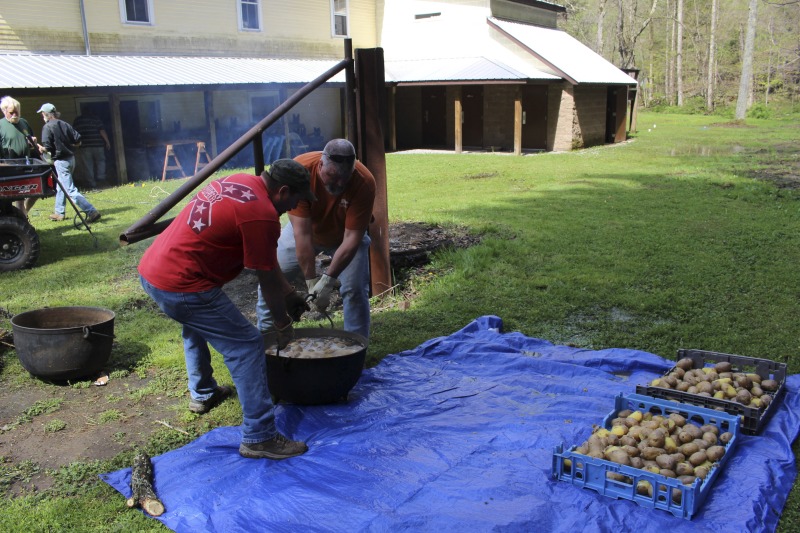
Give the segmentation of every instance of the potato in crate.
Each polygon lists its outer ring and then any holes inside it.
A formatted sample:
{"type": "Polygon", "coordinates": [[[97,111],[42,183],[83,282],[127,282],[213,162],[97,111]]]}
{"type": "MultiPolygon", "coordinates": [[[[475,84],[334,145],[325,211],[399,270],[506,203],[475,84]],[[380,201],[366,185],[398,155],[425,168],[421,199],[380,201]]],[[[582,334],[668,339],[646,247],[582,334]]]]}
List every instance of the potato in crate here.
{"type": "Polygon", "coordinates": [[[646,385],[637,385],[636,393],[658,398],[669,399],[710,409],[720,410],[740,416],[742,420],[741,433],[753,435],[759,434],[770,417],[782,400],[785,393],[786,364],[770,360],[692,349],[682,349],[677,351],[677,363],[670,371],[646,385]]]}
{"type": "Polygon", "coordinates": [[[615,400],[615,408],[603,421],[603,426],[594,426],[592,434],[583,444],[564,450],[563,442],[554,449],[552,468],[553,477],[613,498],[630,500],[643,507],[665,510],[678,517],[690,519],[697,513],[734,449],[739,436],[740,420],[738,416],[722,412],[636,394],[620,395],[615,400]]]}

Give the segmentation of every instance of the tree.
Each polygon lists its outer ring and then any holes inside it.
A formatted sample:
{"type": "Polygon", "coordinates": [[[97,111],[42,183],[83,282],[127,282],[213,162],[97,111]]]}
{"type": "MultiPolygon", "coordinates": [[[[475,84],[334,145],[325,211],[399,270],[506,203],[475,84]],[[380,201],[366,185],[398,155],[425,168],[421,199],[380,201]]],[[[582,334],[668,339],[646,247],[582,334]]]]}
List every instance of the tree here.
{"type": "Polygon", "coordinates": [[[677,104],[679,107],[683,106],[683,31],[684,27],[683,6],[683,0],[677,0],[677,4],[676,9],[677,13],[677,32],[676,55],[676,74],[677,104]]]}
{"type": "Polygon", "coordinates": [[[750,0],[746,35],[742,63],[742,69],[739,87],[735,116],[736,120],[742,120],[745,118],[751,89],[753,74],[753,57],[756,29],[758,0],[750,0]]]}
{"type": "Polygon", "coordinates": [[[617,45],[620,57],[620,68],[633,68],[635,65],[635,48],[638,39],[651,22],[659,0],[652,0],[652,4],[648,15],[637,29],[636,24],[638,2],[635,0],[630,1],[622,0],[617,0],[618,9],[617,30],[617,45]]]}
{"type": "Polygon", "coordinates": [[[706,100],[706,108],[710,113],[714,108],[714,96],[715,64],[715,51],[716,29],[716,23],[718,0],[712,0],[710,27],[708,62],[707,75],[706,100]]]}

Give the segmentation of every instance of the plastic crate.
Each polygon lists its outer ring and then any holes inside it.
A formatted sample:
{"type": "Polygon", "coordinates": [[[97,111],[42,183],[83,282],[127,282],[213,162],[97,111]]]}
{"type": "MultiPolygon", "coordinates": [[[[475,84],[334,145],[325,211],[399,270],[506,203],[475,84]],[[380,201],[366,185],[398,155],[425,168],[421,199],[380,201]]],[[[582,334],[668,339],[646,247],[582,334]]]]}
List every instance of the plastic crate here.
{"type": "Polygon", "coordinates": [[[714,423],[722,432],[729,431],[734,435],[725,446],[726,453],[709,472],[705,479],[696,479],[692,485],[684,485],[677,479],[577,453],[575,445],[565,451],[562,444],[555,446],[552,465],[552,476],[556,479],[568,482],[576,486],[593,490],[605,496],[632,501],[643,507],[663,510],[685,519],[691,519],[699,510],[703,502],[710,493],[714,482],[736,447],[740,432],[740,420],[738,416],[722,412],[636,394],[625,396],[621,394],[615,399],[615,409],[603,420],[603,427],[611,429],[611,422],[621,410],[630,409],[664,415],[679,413],[691,422],[701,425],[714,423]],[[648,481],[653,489],[651,496],[637,493],[636,487],[640,481],[648,481]],[[613,473],[627,477],[625,481],[614,480],[608,476],[613,473]]]}
{"type": "MultiPolygon", "coordinates": [[[[688,357],[694,361],[694,368],[701,368],[705,366],[713,366],[714,363],[726,361],[731,363],[735,371],[759,374],[764,379],[773,379],[779,383],[779,388],[772,396],[772,402],[764,409],[746,406],[734,401],[702,396],[685,392],[646,385],[637,385],[636,393],[658,398],[674,400],[683,403],[702,406],[709,409],[722,410],[728,413],[740,416],[742,420],[741,433],[752,435],[759,434],[771,415],[782,401],[785,394],[785,380],[787,372],[787,364],[764,359],[692,349],[680,349],[677,353],[677,360],[688,357]]],[[[663,375],[668,375],[674,368],[663,375]]]]}

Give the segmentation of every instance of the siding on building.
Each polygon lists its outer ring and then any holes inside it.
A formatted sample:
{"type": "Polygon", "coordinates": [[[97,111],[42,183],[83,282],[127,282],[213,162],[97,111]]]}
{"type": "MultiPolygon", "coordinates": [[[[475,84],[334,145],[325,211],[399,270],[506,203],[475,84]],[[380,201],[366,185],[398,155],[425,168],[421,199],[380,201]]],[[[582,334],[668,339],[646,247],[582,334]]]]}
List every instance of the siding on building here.
{"type": "MultiPolygon", "coordinates": [[[[278,0],[261,0],[262,31],[240,31],[238,27],[237,4],[235,0],[223,2],[216,0],[153,0],[153,25],[123,24],[118,1],[113,0],[85,0],[87,30],[92,54],[277,57],[284,58],[341,58],[344,40],[331,36],[330,13],[330,0],[305,0],[301,2],[289,2],[278,0]]],[[[25,3],[16,2],[0,15],[0,52],[72,53],[83,54],[85,50],[79,3],[60,0],[32,0],[25,3]]],[[[376,46],[375,3],[368,0],[349,0],[349,25],[354,47],[371,48],[376,46]]]]}

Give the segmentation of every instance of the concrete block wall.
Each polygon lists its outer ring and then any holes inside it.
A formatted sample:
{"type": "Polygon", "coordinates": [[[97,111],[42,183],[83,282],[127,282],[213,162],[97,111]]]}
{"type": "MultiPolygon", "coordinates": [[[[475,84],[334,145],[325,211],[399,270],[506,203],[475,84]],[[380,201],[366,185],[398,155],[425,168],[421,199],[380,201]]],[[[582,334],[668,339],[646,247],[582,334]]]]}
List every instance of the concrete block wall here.
{"type": "Polygon", "coordinates": [[[518,93],[518,85],[485,85],[484,90],[484,147],[492,146],[499,147],[504,151],[512,151],[514,147],[514,103],[518,93]]]}
{"type": "Polygon", "coordinates": [[[568,151],[573,149],[575,136],[573,125],[575,114],[575,99],[574,95],[575,87],[564,81],[560,86],[556,84],[552,85],[548,94],[548,107],[549,111],[548,122],[548,149],[554,151],[568,151]]]}
{"type": "Polygon", "coordinates": [[[578,144],[575,148],[583,148],[605,144],[607,98],[607,86],[597,86],[576,86],[575,91],[575,118],[574,122],[575,138],[578,144]]]}

